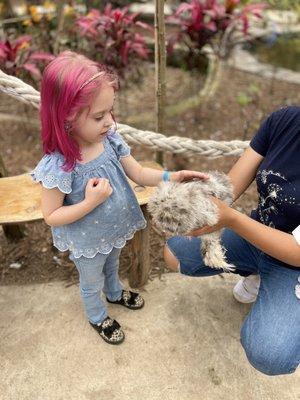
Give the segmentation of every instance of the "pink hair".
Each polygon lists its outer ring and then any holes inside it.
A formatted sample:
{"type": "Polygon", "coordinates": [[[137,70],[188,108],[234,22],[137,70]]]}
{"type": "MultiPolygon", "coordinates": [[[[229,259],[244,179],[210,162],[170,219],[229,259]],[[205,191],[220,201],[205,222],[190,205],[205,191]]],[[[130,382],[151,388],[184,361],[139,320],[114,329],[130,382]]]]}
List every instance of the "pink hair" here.
{"type": "Polygon", "coordinates": [[[60,152],[65,158],[64,169],[69,171],[73,169],[77,160],[81,160],[80,150],[75,140],[69,134],[66,128],[66,123],[74,121],[77,117],[85,108],[89,106],[94,95],[100,88],[104,81],[110,84],[116,92],[119,87],[119,83],[117,75],[108,67],[93,61],[82,55],[70,51],[66,51],[61,53],[50,63],[46,67],[44,71],[41,86],[41,104],[40,108],[41,128],[41,133],[44,153],[49,154],[55,151],[60,152]],[[90,82],[81,89],[79,88],[90,79],[99,72],[104,72],[100,76],[90,82]]]}

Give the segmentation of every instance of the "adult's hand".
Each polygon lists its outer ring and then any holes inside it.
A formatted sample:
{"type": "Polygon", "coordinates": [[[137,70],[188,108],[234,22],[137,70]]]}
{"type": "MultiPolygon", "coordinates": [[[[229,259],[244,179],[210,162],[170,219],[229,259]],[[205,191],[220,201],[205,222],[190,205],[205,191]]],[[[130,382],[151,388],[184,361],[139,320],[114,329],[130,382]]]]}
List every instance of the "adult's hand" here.
{"type": "Polygon", "coordinates": [[[215,197],[211,196],[211,200],[214,202],[218,209],[219,219],[217,224],[213,226],[209,226],[207,225],[198,229],[187,234],[187,236],[196,236],[194,237],[200,236],[204,234],[208,234],[221,229],[229,225],[231,220],[233,216],[233,212],[234,210],[224,202],[219,199],[215,197]]]}

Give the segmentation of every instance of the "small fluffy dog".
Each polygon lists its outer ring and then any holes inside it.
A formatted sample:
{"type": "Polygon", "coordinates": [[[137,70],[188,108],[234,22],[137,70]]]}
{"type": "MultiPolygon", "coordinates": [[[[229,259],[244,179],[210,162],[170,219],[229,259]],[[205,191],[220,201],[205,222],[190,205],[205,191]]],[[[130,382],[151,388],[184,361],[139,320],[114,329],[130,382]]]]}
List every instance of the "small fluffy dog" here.
{"type": "MultiPolygon", "coordinates": [[[[154,225],[168,236],[183,235],[200,228],[206,225],[211,226],[216,225],[219,219],[218,209],[211,199],[210,195],[214,196],[230,205],[233,200],[233,189],[230,180],[226,174],[216,171],[212,171],[206,174],[210,177],[206,181],[196,180],[189,182],[182,183],[172,182],[161,182],[148,204],[148,210],[152,214],[154,225]]],[[[212,233],[201,235],[201,251],[205,265],[226,271],[231,271],[235,269],[234,265],[228,264],[225,258],[225,251],[220,242],[220,230],[212,233]]]]}

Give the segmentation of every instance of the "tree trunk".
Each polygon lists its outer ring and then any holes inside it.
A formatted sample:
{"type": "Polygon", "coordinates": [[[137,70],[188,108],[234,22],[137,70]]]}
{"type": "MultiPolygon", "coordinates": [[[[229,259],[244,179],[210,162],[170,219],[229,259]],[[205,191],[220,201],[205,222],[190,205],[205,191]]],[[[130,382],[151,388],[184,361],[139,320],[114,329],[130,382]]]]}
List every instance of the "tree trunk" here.
{"type": "MultiPolygon", "coordinates": [[[[155,3],[156,8],[155,11],[155,72],[156,94],[156,132],[165,134],[165,113],[166,91],[166,59],[165,36],[164,1],[165,0],[156,0],[155,3]]],[[[159,164],[163,164],[163,152],[157,152],[156,160],[159,164]]]]}

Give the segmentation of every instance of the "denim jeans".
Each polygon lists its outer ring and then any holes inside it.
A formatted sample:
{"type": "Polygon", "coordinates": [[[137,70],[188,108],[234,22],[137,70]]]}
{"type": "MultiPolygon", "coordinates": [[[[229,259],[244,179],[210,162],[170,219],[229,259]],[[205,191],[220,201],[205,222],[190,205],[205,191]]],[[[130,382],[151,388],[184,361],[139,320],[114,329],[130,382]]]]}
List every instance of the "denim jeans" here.
{"type": "Polygon", "coordinates": [[[101,298],[102,290],[110,301],[114,301],[120,299],[122,293],[123,287],[119,279],[118,273],[119,265],[119,257],[122,249],[114,248],[109,254],[97,254],[92,258],[87,258],[82,256],[79,258],[75,258],[71,252],[70,258],[75,264],[79,274],[80,291],[85,310],[88,320],[94,324],[101,323],[107,316],[107,310],[105,305],[101,298]]]}
{"type": "MultiPolygon", "coordinates": [[[[235,272],[243,276],[247,276],[253,273],[259,273],[261,280],[260,288],[257,299],[243,323],[241,330],[241,342],[247,357],[252,366],[264,374],[271,375],[289,374],[296,370],[300,361],[300,300],[295,293],[295,288],[300,282],[300,268],[287,268],[282,266],[280,261],[267,255],[229,229],[224,229],[221,239],[222,245],[226,250],[226,257],[229,263],[234,264],[237,268],[235,272]]],[[[222,273],[221,270],[211,268],[204,265],[200,251],[201,239],[176,236],[167,241],[168,247],[179,261],[181,274],[198,277],[210,276],[222,273]]]]}

